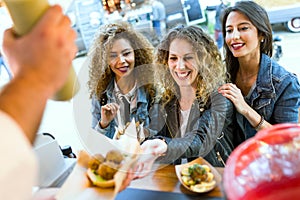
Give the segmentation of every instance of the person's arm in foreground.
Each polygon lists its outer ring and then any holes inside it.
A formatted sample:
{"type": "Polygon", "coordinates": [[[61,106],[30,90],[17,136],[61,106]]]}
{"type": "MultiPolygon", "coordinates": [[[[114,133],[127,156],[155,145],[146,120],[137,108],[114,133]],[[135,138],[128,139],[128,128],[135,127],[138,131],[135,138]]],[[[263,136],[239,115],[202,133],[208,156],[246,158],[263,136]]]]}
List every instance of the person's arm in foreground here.
{"type": "Polygon", "coordinates": [[[75,56],[77,49],[75,42],[76,35],[75,31],[71,29],[69,18],[64,15],[60,6],[52,6],[45,14],[32,30],[29,34],[17,38],[12,29],[6,30],[4,34],[3,48],[4,54],[15,76],[13,80],[4,88],[0,94],[0,109],[12,117],[18,123],[25,133],[31,143],[34,141],[36,132],[38,130],[45,106],[48,98],[52,97],[56,91],[60,89],[66,80],[70,69],[72,60],[75,56]]]}

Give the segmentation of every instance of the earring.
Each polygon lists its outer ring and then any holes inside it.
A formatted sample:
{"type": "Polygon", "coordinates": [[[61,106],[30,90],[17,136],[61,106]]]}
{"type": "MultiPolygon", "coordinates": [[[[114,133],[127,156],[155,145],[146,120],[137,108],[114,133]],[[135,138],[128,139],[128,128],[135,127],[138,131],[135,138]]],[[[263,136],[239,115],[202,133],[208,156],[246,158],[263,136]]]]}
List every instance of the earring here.
{"type": "Polygon", "coordinates": [[[261,42],[262,44],[264,41],[264,39],[262,39],[261,42]]]}

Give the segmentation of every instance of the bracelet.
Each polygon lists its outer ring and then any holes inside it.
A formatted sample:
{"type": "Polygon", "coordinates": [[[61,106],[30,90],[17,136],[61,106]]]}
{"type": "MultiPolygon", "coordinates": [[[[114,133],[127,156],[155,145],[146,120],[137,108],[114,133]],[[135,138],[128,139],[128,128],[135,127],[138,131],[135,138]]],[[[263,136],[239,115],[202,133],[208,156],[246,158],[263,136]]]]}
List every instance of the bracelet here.
{"type": "Polygon", "coordinates": [[[265,121],[263,116],[261,114],[261,119],[257,126],[253,128],[257,131],[259,131],[262,126],[263,125],[265,121]]]}

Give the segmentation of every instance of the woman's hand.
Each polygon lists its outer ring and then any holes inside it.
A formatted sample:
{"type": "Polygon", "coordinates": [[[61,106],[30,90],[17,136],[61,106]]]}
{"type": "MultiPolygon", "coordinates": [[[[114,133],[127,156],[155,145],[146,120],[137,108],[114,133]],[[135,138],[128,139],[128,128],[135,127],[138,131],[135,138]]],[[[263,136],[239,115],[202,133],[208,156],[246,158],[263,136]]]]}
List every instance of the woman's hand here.
{"type": "Polygon", "coordinates": [[[101,119],[100,124],[102,128],[106,128],[111,121],[113,120],[117,113],[119,109],[119,105],[115,103],[110,103],[108,104],[107,104],[101,107],[101,119]]]}
{"type": "Polygon", "coordinates": [[[232,101],[238,112],[244,115],[248,112],[249,108],[249,106],[245,101],[240,89],[234,84],[230,83],[229,83],[222,85],[217,91],[225,97],[232,101]]]}
{"type": "Polygon", "coordinates": [[[243,115],[256,130],[260,129],[259,130],[273,126],[268,122],[263,120],[263,124],[257,128],[257,127],[261,122],[262,116],[258,113],[246,103],[243,96],[241,91],[236,85],[231,83],[228,83],[223,85],[218,89],[218,92],[222,94],[225,97],[232,101],[237,111],[243,115]]]}
{"type": "Polygon", "coordinates": [[[154,139],[152,140],[146,140],[141,146],[143,152],[140,156],[137,166],[136,172],[135,174],[135,178],[141,178],[149,174],[150,173],[155,160],[159,157],[165,154],[167,150],[167,144],[163,141],[159,139],[154,139]]]}
{"type": "Polygon", "coordinates": [[[124,190],[130,185],[131,181],[135,178],[134,173],[134,169],[130,168],[127,173],[126,176],[126,177],[123,181],[120,187],[118,192],[120,192],[124,190]]]}

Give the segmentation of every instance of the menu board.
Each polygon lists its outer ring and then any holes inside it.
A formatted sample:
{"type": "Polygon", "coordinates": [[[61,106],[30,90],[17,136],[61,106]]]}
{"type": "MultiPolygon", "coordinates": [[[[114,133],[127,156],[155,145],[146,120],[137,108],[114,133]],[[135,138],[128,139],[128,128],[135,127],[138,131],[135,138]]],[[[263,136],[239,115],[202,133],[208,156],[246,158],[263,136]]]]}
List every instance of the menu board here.
{"type": "Polygon", "coordinates": [[[206,21],[206,18],[204,14],[204,9],[202,5],[200,4],[200,0],[184,0],[182,6],[183,4],[183,9],[187,25],[192,25],[204,22],[206,21]]]}
{"type": "Polygon", "coordinates": [[[88,50],[90,46],[93,41],[94,35],[98,29],[103,23],[103,19],[104,11],[101,3],[100,0],[75,0],[76,22],[79,28],[86,50],[88,50]]]}

